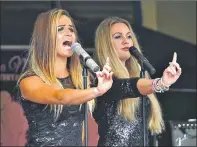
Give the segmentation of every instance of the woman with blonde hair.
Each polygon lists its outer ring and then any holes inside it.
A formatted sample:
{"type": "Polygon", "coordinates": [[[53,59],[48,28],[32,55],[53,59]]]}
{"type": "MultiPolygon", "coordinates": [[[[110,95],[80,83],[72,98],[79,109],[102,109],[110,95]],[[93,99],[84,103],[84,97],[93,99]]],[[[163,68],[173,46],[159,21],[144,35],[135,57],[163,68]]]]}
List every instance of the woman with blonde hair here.
{"type": "Polygon", "coordinates": [[[24,110],[24,113],[27,119],[29,126],[27,133],[27,146],[82,146],[82,123],[84,119],[83,103],[88,102],[90,112],[92,112],[94,108],[94,98],[102,95],[111,88],[112,82],[112,72],[108,73],[109,64],[107,60],[103,70],[96,73],[99,82],[97,86],[95,87],[84,89],[83,85],[82,70],[79,58],[76,53],[73,53],[70,46],[77,41],[77,32],[71,17],[67,11],[60,9],[52,9],[39,15],[36,20],[30,46],[28,60],[28,64],[25,65],[26,70],[19,78],[18,83],[21,94],[21,104],[24,110]]]}
{"type": "Polygon", "coordinates": [[[140,51],[140,48],[135,35],[128,21],[124,19],[116,17],[111,17],[102,21],[99,25],[96,31],[95,37],[95,41],[96,55],[98,62],[101,66],[104,65],[106,58],[109,57],[110,61],[111,70],[113,71],[113,84],[111,89],[103,95],[97,98],[96,106],[93,115],[98,125],[98,130],[100,138],[99,137],[98,146],[143,146],[142,123],[141,105],[142,99],[138,97],[141,97],[143,95],[148,95],[145,99],[145,103],[147,127],[150,133],[161,133],[164,128],[164,123],[162,117],[162,112],[158,101],[154,93],[157,92],[163,92],[167,90],[171,84],[175,83],[181,74],[181,69],[179,65],[176,61],[176,52],[174,55],[173,60],[168,67],[164,70],[162,78],[153,79],[145,78],[139,78],[140,74],[140,67],[136,59],[130,55],[129,49],[132,45],[140,51]]]}

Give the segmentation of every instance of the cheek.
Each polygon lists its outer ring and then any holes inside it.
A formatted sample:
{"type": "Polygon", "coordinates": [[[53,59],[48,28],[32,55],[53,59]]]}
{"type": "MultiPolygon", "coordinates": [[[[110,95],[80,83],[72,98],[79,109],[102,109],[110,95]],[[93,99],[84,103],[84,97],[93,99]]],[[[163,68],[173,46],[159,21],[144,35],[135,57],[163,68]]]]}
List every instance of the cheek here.
{"type": "Polygon", "coordinates": [[[57,40],[61,40],[63,38],[63,34],[57,34],[57,40]]]}
{"type": "Polygon", "coordinates": [[[63,35],[59,34],[58,33],[56,41],[57,45],[58,46],[59,46],[62,39],[63,35]]]}
{"type": "Polygon", "coordinates": [[[77,41],[77,40],[75,33],[72,38],[74,39],[71,41],[75,42],[77,41]]]}
{"type": "Polygon", "coordinates": [[[119,59],[120,57],[121,59],[122,54],[120,49],[119,49],[114,46],[115,47],[115,51],[119,59]]]}
{"type": "Polygon", "coordinates": [[[116,51],[118,51],[120,48],[120,43],[117,41],[113,41],[113,45],[116,51]]]}
{"type": "Polygon", "coordinates": [[[133,46],[134,45],[133,41],[131,41],[130,46],[133,46]]]}

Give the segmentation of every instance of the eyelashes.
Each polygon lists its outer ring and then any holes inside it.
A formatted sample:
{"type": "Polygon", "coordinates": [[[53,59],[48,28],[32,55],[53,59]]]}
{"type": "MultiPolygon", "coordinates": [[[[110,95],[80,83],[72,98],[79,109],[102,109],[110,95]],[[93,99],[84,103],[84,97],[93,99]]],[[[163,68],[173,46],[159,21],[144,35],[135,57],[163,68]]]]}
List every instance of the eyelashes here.
{"type": "MultiPolygon", "coordinates": [[[[119,39],[123,37],[120,35],[115,35],[114,37],[115,39],[119,39]]],[[[125,38],[130,39],[133,37],[130,35],[129,35],[125,38]]]]}
{"type": "Polygon", "coordinates": [[[132,39],[132,36],[130,35],[126,37],[129,39],[132,39]]]}
{"type": "Polygon", "coordinates": [[[73,28],[69,28],[70,32],[74,32],[74,29],[73,28]]]}
{"type": "Polygon", "coordinates": [[[64,29],[64,27],[58,27],[58,32],[65,30],[64,29]]]}
{"type": "MultiPolygon", "coordinates": [[[[58,27],[58,32],[60,32],[64,30],[66,28],[62,26],[63,27],[58,27]]],[[[74,32],[74,29],[72,28],[68,28],[70,32],[74,33],[72,32],[74,32]]]]}
{"type": "Polygon", "coordinates": [[[116,39],[122,38],[121,37],[119,34],[118,36],[114,36],[115,40],[116,39]]]}

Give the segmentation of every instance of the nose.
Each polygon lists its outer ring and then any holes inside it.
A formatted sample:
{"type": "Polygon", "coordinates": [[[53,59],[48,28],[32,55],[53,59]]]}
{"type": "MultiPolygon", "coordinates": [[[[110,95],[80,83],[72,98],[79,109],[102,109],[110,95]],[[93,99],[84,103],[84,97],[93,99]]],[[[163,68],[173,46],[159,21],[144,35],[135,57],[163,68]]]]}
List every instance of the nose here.
{"type": "Polygon", "coordinates": [[[128,39],[127,37],[122,37],[123,39],[122,40],[122,44],[129,44],[128,39]]]}
{"type": "Polygon", "coordinates": [[[70,38],[71,34],[70,32],[66,32],[65,35],[65,36],[69,36],[70,38]]]}
{"type": "Polygon", "coordinates": [[[70,30],[69,29],[65,29],[64,34],[65,36],[69,36],[70,37],[72,35],[70,30]]]}

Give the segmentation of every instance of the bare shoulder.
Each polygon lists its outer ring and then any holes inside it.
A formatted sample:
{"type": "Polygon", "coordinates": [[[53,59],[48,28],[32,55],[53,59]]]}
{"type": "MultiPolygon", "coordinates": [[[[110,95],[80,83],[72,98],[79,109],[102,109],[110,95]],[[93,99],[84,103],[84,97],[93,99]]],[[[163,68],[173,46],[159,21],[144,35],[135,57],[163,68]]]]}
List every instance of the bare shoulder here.
{"type": "Polygon", "coordinates": [[[30,87],[38,86],[39,86],[39,85],[44,83],[41,78],[35,75],[36,76],[30,76],[25,78],[20,81],[20,87],[21,89],[24,85],[25,87],[28,86],[32,86],[30,87]]]}
{"type": "Polygon", "coordinates": [[[35,75],[36,76],[32,76],[26,77],[20,81],[19,85],[20,89],[21,92],[24,97],[27,95],[32,94],[40,89],[46,85],[41,78],[35,75]]]}
{"type": "Polygon", "coordinates": [[[40,77],[36,76],[28,76],[30,77],[26,77],[20,81],[19,85],[21,93],[23,97],[24,98],[33,101],[33,102],[46,104],[47,103],[51,103],[51,99],[52,99],[56,96],[56,92],[60,89],[55,88],[52,86],[45,83],[40,77]]]}

